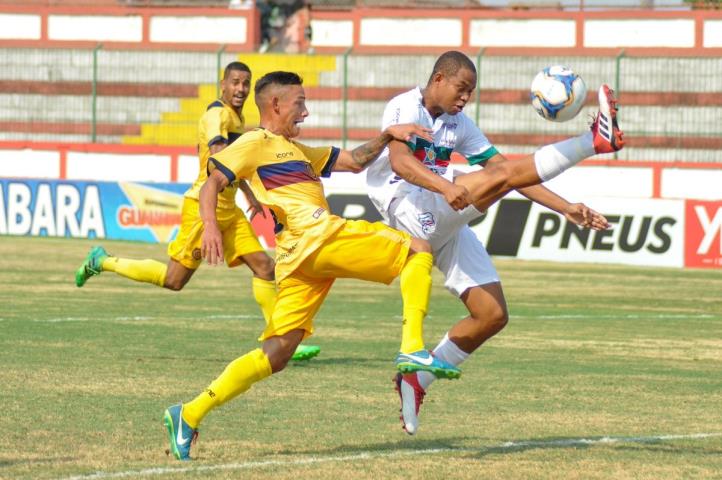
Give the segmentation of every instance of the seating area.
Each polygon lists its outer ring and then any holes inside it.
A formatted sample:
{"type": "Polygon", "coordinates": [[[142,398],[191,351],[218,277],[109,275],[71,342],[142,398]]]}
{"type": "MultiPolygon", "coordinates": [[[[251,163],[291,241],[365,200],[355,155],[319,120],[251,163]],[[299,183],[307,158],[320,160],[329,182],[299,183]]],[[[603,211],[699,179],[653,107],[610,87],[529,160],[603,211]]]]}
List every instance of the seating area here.
{"type": "MultiPolygon", "coordinates": [[[[0,71],[0,140],[17,140],[194,146],[197,119],[217,94],[217,65],[240,59],[250,65],[255,78],[270,70],[283,69],[298,71],[305,79],[310,115],[303,128],[303,140],[312,144],[357,144],[378,130],[385,102],[394,95],[426,82],[434,61],[434,55],[350,55],[346,70],[340,55],[231,54],[208,52],[105,50],[98,52],[94,83],[94,58],[91,49],[0,49],[6,63],[0,71]]],[[[604,81],[618,88],[621,104],[620,119],[628,139],[628,147],[617,155],[619,159],[722,163],[722,63],[713,58],[630,57],[626,58],[583,56],[494,56],[478,58],[480,69],[480,92],[465,110],[502,152],[513,154],[532,152],[537,146],[583,132],[595,108],[595,89],[604,81]],[[568,64],[584,78],[590,90],[587,106],[579,116],[568,123],[552,123],[539,118],[528,102],[528,83],[539,68],[556,63],[568,64]]],[[[249,126],[258,123],[257,113],[251,98],[243,111],[249,126]]]]}

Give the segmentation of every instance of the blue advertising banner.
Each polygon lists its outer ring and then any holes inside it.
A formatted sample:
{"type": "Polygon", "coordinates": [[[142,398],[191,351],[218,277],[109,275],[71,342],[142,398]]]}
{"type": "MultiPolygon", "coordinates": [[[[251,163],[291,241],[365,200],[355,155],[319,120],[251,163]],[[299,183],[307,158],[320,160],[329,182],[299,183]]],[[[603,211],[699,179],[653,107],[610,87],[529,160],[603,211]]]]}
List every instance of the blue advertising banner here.
{"type": "Polygon", "coordinates": [[[43,180],[0,179],[0,234],[15,235],[118,239],[151,242],[168,242],[175,237],[180,222],[183,194],[191,184],[170,183],[94,182],[43,180]]]}

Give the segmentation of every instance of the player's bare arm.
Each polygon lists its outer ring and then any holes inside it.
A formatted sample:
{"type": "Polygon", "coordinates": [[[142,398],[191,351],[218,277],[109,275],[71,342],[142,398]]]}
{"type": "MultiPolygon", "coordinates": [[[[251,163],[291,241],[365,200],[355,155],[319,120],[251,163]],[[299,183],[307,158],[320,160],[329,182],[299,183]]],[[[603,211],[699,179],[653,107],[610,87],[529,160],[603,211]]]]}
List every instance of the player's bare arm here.
{"type": "Polygon", "coordinates": [[[393,141],[389,145],[391,167],[396,174],[408,182],[434,192],[442,194],[451,207],[457,210],[463,209],[471,203],[470,195],[468,191],[464,186],[458,185],[429,170],[414,157],[410,148],[404,143],[397,141],[393,141]]]}
{"type": "Polygon", "coordinates": [[[209,264],[215,265],[223,262],[223,249],[222,236],[217,223],[216,211],[218,194],[230,183],[228,179],[220,170],[213,170],[199,192],[199,205],[200,215],[204,225],[204,230],[202,238],[201,253],[203,258],[205,258],[209,264]]]}
{"type": "Polygon", "coordinates": [[[342,150],[339,155],[333,169],[335,171],[346,171],[356,173],[363,171],[372,162],[376,159],[387,145],[394,140],[398,140],[403,142],[411,140],[415,136],[432,141],[431,130],[416,124],[402,124],[390,126],[380,134],[380,135],[369,141],[357,147],[352,151],[342,150]]]}

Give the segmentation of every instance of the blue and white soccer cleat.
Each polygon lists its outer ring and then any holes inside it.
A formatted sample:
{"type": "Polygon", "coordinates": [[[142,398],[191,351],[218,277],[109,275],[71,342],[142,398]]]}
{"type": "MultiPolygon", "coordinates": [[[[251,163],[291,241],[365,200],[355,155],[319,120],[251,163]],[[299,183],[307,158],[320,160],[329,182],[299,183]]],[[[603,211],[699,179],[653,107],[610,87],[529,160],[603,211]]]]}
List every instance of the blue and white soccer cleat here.
{"type": "Polygon", "coordinates": [[[461,370],[454,366],[433,356],[433,354],[427,350],[420,350],[416,352],[406,354],[400,352],[396,358],[396,366],[399,371],[404,374],[420,371],[428,371],[438,378],[455,379],[461,377],[461,370]]]}
{"type": "Polygon", "coordinates": [[[179,460],[190,460],[190,452],[191,444],[195,442],[198,434],[197,430],[190,427],[182,418],[182,404],[178,404],[170,407],[164,413],[163,422],[167,430],[170,444],[170,449],[165,453],[172,453],[175,458],[179,460]]]}
{"type": "Polygon", "coordinates": [[[414,435],[418,429],[418,420],[420,407],[423,402],[426,392],[421,386],[418,381],[418,377],[416,373],[406,374],[397,373],[394,380],[401,402],[400,417],[404,431],[410,435],[414,435]]]}
{"type": "Polygon", "coordinates": [[[102,265],[104,261],[109,255],[102,246],[97,246],[92,248],[81,266],[76,270],[75,277],[76,287],[82,287],[91,276],[98,275],[102,272],[102,265]]]}

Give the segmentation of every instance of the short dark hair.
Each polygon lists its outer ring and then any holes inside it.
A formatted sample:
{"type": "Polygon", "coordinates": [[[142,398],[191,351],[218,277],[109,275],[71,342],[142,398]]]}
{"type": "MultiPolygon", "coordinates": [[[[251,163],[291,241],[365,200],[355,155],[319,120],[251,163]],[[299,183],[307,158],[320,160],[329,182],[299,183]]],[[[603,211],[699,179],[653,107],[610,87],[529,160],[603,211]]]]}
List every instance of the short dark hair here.
{"type": "Polygon", "coordinates": [[[464,53],[457,51],[447,51],[440,56],[435,62],[429,81],[429,83],[436,73],[442,73],[444,76],[451,77],[457,74],[461,69],[467,69],[476,74],[476,68],[474,64],[464,53]]]}
{"type": "Polygon", "coordinates": [[[230,71],[236,71],[246,72],[251,74],[251,70],[244,62],[235,61],[230,63],[225,67],[223,77],[224,80],[228,78],[230,71]]]}
{"type": "Polygon", "coordinates": [[[264,89],[273,84],[278,85],[303,85],[303,80],[297,73],[282,71],[274,71],[263,76],[256,82],[254,92],[257,97],[264,89]]]}

